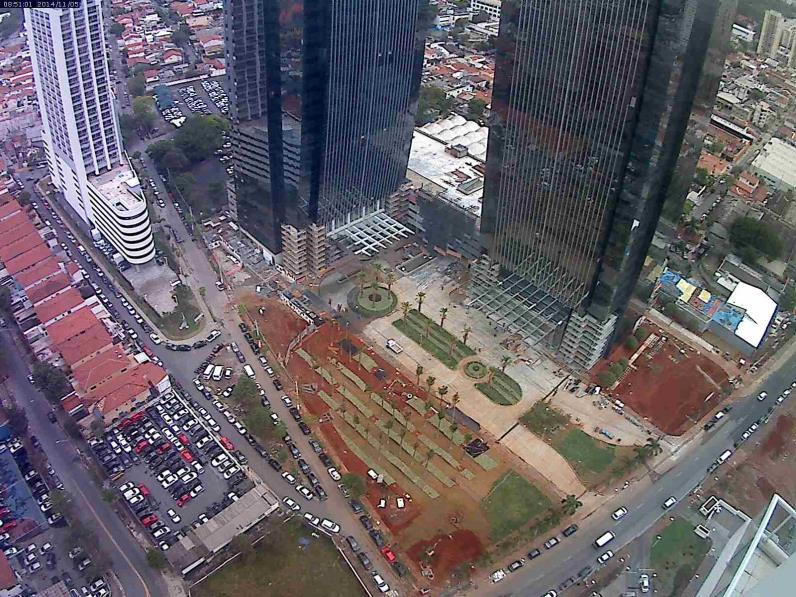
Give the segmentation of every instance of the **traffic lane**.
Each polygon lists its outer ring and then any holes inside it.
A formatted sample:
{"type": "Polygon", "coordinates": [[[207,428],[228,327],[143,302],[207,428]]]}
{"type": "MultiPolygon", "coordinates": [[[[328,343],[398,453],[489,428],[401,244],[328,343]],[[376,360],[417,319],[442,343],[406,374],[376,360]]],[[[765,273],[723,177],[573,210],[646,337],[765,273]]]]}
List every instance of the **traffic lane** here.
{"type": "Polygon", "coordinates": [[[574,575],[586,565],[596,566],[596,557],[605,550],[594,550],[590,543],[608,529],[617,535],[610,547],[615,553],[652,527],[667,511],[662,508],[663,502],[671,495],[680,501],[706,477],[708,468],[725,449],[732,449],[733,441],[750,425],[766,413],[771,404],[782,391],[790,387],[792,372],[796,366],[796,355],[767,377],[759,390],[768,392],[769,396],[765,401],[758,401],[755,394],[742,399],[731,412],[726,423],[712,431],[699,446],[679,456],[680,462],[647,489],[639,488],[634,493],[617,496],[581,525],[579,532],[573,538],[565,539],[553,551],[565,546],[569,551],[569,556],[542,570],[538,569],[547,563],[542,556],[528,565],[517,576],[513,575],[494,589],[494,593],[503,594],[507,589],[522,592],[537,590],[541,593],[552,588],[556,588],[567,578],[574,575]],[[610,513],[622,506],[627,507],[630,512],[617,524],[610,519],[610,513]]]}
{"type": "Polygon", "coordinates": [[[123,523],[103,499],[93,480],[89,476],[71,442],[58,425],[50,423],[47,417],[50,407],[45,398],[29,384],[26,377],[28,368],[11,339],[4,333],[1,338],[7,349],[5,353],[14,365],[6,382],[11,385],[17,397],[31,395],[35,398],[18,400],[18,404],[26,411],[30,432],[38,437],[51,464],[57,470],[66,490],[77,504],[75,511],[90,527],[97,530],[96,535],[103,551],[111,555],[113,569],[124,586],[155,597],[168,595],[160,575],[147,566],[143,550],[134,540],[123,523]],[[86,515],[90,515],[93,520],[86,520],[86,515]]]}

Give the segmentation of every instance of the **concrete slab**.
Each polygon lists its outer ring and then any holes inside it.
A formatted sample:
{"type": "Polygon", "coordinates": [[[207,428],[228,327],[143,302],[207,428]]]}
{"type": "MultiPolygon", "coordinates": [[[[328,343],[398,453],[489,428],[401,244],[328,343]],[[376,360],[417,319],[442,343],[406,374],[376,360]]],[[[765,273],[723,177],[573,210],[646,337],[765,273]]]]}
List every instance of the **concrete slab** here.
{"type": "Polygon", "coordinates": [[[178,280],[177,275],[166,265],[158,265],[154,260],[146,264],[129,268],[123,274],[133,287],[136,293],[144,299],[158,314],[163,315],[174,310],[175,304],[172,298],[172,282],[178,280]]]}

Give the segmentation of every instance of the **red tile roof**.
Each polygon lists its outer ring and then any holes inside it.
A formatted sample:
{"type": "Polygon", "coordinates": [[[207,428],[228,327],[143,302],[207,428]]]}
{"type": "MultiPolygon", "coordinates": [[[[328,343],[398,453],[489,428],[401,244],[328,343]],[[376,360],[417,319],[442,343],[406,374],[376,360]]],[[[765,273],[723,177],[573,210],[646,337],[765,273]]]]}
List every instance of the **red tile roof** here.
{"type": "Polygon", "coordinates": [[[34,267],[19,273],[14,276],[17,282],[22,288],[26,289],[62,271],[60,260],[51,254],[50,256],[34,267]]]}
{"type": "Polygon", "coordinates": [[[27,269],[36,266],[52,254],[50,250],[46,245],[42,245],[31,250],[15,258],[9,260],[5,262],[5,267],[10,274],[14,275],[27,269]]]}
{"type": "Polygon", "coordinates": [[[11,200],[0,206],[0,220],[4,220],[13,214],[17,212],[21,212],[21,207],[16,200],[11,200]]]}
{"type": "Polygon", "coordinates": [[[72,368],[73,375],[77,383],[84,391],[88,391],[94,385],[102,382],[107,379],[115,376],[136,363],[121,350],[116,346],[114,349],[105,351],[94,356],[77,366],[72,368]]]}
{"type": "Polygon", "coordinates": [[[99,352],[109,349],[113,347],[112,339],[103,324],[97,320],[97,323],[80,334],[54,344],[62,356],[65,362],[71,366],[77,365],[85,359],[99,352]]]}
{"type": "Polygon", "coordinates": [[[29,299],[34,305],[39,302],[46,299],[56,293],[71,285],[71,282],[68,276],[64,274],[57,274],[44,282],[31,288],[26,292],[29,299]]]}
{"type": "Polygon", "coordinates": [[[73,288],[71,288],[66,291],[50,299],[40,303],[33,308],[42,323],[45,323],[80,306],[84,305],[85,301],[80,292],[73,288]]]}
{"type": "Polygon", "coordinates": [[[24,226],[24,222],[30,223],[29,218],[25,214],[20,211],[0,222],[0,234],[7,233],[5,232],[19,230],[21,226],[24,226]]]}
{"type": "Polygon", "coordinates": [[[99,322],[96,316],[88,309],[81,309],[76,312],[69,315],[47,326],[46,331],[53,343],[59,344],[70,338],[77,336],[84,333],[99,322]]]}
{"type": "Polygon", "coordinates": [[[96,406],[102,413],[106,414],[119,408],[128,402],[138,397],[163,380],[167,373],[163,369],[151,362],[145,362],[138,365],[126,372],[110,379],[101,384],[92,391],[86,394],[85,401],[96,406]]]}
{"type": "Polygon", "coordinates": [[[0,247],[4,247],[17,241],[20,237],[25,236],[31,233],[38,233],[34,225],[25,217],[23,222],[22,220],[19,225],[0,234],[0,247]]]}
{"type": "Polygon", "coordinates": [[[34,230],[32,232],[23,236],[17,235],[17,240],[5,246],[0,247],[0,261],[4,262],[19,256],[44,244],[42,237],[34,230]]]}
{"type": "Polygon", "coordinates": [[[8,560],[4,554],[0,553],[0,590],[10,589],[16,586],[18,582],[14,573],[9,564],[8,560]]]}

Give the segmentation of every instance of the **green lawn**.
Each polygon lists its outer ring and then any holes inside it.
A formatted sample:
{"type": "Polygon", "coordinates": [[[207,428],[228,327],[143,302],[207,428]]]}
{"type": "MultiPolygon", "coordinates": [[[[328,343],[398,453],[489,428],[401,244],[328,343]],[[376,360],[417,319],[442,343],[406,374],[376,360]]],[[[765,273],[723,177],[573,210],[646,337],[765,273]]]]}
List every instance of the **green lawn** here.
{"type": "Polygon", "coordinates": [[[567,414],[552,406],[548,402],[543,400],[539,400],[520,418],[521,422],[533,433],[542,437],[548,438],[553,436],[557,432],[568,424],[570,419],[567,414]]]}
{"type": "Polygon", "coordinates": [[[522,399],[522,390],[518,383],[510,377],[498,369],[492,368],[492,377],[490,383],[478,383],[474,386],[491,400],[500,405],[514,405],[522,399]]]}
{"type": "Polygon", "coordinates": [[[699,538],[693,531],[694,524],[682,518],[677,518],[662,531],[659,539],[653,539],[650,555],[650,561],[657,574],[653,581],[653,588],[657,590],[658,594],[665,596],[674,596],[682,594],[709,550],[711,545],[710,541],[699,538]]]}
{"type": "Polygon", "coordinates": [[[279,596],[304,597],[350,597],[364,594],[363,590],[343,560],[338,554],[331,541],[324,537],[315,539],[309,530],[299,522],[295,521],[277,527],[267,538],[260,543],[244,562],[239,563],[239,559],[223,568],[191,591],[195,597],[275,597],[279,596]],[[304,549],[299,545],[300,537],[310,541],[304,549]]]}
{"type": "Polygon", "coordinates": [[[591,476],[598,475],[608,470],[614,462],[616,457],[614,446],[598,441],[579,429],[574,428],[553,443],[556,449],[573,467],[578,475],[583,479],[587,479],[591,476]]]}
{"type": "Polygon", "coordinates": [[[395,320],[392,324],[403,333],[421,346],[450,369],[455,369],[462,358],[476,354],[472,349],[428,317],[416,310],[410,310],[406,317],[395,320]]]}
{"type": "Polygon", "coordinates": [[[202,327],[202,319],[194,321],[201,312],[196,301],[197,300],[190,287],[183,284],[174,289],[177,300],[174,310],[154,320],[154,322],[161,331],[168,337],[175,340],[179,340],[191,337],[202,327]],[[183,321],[183,314],[188,327],[180,330],[180,326],[183,321]]]}
{"type": "Polygon", "coordinates": [[[487,496],[482,499],[481,506],[490,524],[491,530],[491,539],[495,541],[500,540],[527,523],[550,506],[551,502],[542,492],[520,475],[513,471],[509,471],[494,484],[487,496]]]}

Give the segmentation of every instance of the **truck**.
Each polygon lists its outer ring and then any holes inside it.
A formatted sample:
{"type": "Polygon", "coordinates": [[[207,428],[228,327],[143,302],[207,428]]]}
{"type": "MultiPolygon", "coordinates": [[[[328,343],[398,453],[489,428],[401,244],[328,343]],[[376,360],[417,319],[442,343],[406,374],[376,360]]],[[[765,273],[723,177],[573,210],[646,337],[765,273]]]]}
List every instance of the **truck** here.
{"type": "Polygon", "coordinates": [[[403,352],[403,348],[393,339],[388,339],[386,342],[386,347],[390,350],[396,354],[400,354],[403,352]]]}
{"type": "Polygon", "coordinates": [[[223,367],[220,365],[216,365],[213,372],[212,379],[215,381],[219,381],[222,379],[223,371],[223,367]]]}

